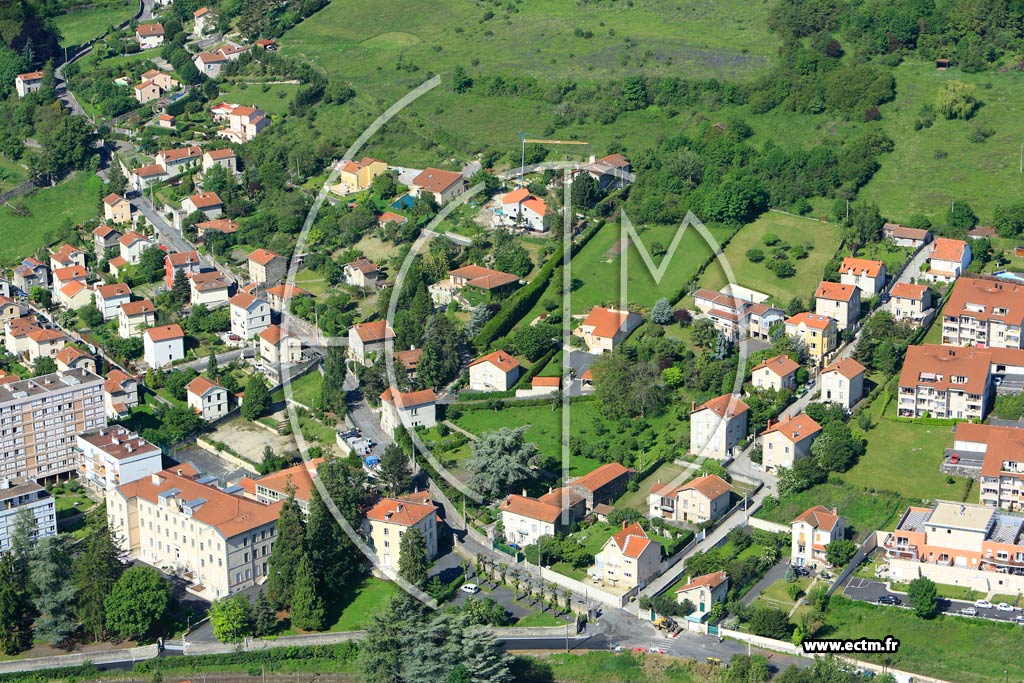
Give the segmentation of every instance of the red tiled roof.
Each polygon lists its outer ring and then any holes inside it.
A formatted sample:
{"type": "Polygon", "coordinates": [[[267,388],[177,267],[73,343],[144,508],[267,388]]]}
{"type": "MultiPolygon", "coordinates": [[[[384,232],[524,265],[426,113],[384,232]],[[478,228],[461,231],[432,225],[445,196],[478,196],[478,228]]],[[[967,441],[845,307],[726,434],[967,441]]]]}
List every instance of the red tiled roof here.
{"type": "Polygon", "coordinates": [[[154,23],[150,24],[138,24],[136,33],[141,36],[160,36],[164,35],[164,29],[160,23],[154,23]]]}
{"type": "Polygon", "coordinates": [[[264,266],[276,259],[285,257],[266,249],[261,248],[256,250],[247,256],[249,261],[252,261],[264,266]]]}
{"type": "Polygon", "coordinates": [[[531,379],[531,387],[561,387],[561,377],[555,376],[536,376],[531,379]]]}
{"type": "Polygon", "coordinates": [[[693,480],[682,486],[679,490],[694,490],[699,492],[710,500],[712,500],[731,490],[730,484],[716,475],[709,474],[693,480]]]}
{"type": "Polygon", "coordinates": [[[985,391],[994,350],[988,349],[933,345],[915,345],[907,348],[899,383],[900,387],[913,387],[922,386],[941,391],[958,390],[973,394],[981,394],[985,391]],[[963,382],[953,383],[953,376],[965,378],[963,382]]]}
{"type": "Polygon", "coordinates": [[[780,377],[785,377],[797,371],[800,367],[800,364],[785,355],[779,355],[763,361],[753,368],[752,373],[762,369],[767,369],[773,373],[780,377]]]}
{"type": "Polygon", "coordinates": [[[142,178],[152,177],[162,175],[166,175],[166,170],[160,164],[153,164],[147,165],[132,170],[133,174],[142,178]]]}
{"type": "Polygon", "coordinates": [[[749,410],[749,406],[738,397],[732,394],[727,394],[714,398],[710,399],[690,412],[696,412],[704,410],[710,410],[720,417],[741,415],[749,410]]]}
{"type": "Polygon", "coordinates": [[[193,251],[176,252],[168,254],[166,257],[168,263],[172,266],[176,267],[196,264],[200,263],[200,258],[198,252],[193,250],[193,251]]]}
{"type": "Polygon", "coordinates": [[[398,391],[394,391],[390,387],[380,394],[381,400],[390,403],[395,404],[397,407],[405,409],[436,402],[436,396],[435,392],[429,389],[404,393],[398,391]]]}
{"type": "Polygon", "coordinates": [[[182,338],[185,336],[181,328],[178,324],[173,324],[149,328],[142,333],[153,342],[157,342],[182,338]]]}
{"type": "Polygon", "coordinates": [[[44,76],[44,72],[40,71],[34,71],[30,72],[22,73],[17,75],[17,78],[23,81],[30,81],[41,80],[44,76]]]}
{"type": "Polygon", "coordinates": [[[804,324],[807,328],[822,330],[827,329],[830,324],[835,321],[830,317],[807,312],[802,312],[785,320],[786,325],[797,325],[804,324]]]}
{"type": "Polygon", "coordinates": [[[821,431],[821,426],[814,420],[804,413],[802,413],[794,418],[780,421],[774,424],[761,433],[762,436],[772,433],[780,433],[792,443],[797,443],[817,434],[821,431]]]}
{"type": "Polygon", "coordinates": [[[839,273],[844,274],[851,273],[856,275],[865,274],[871,277],[877,277],[885,265],[880,261],[851,257],[845,257],[839,269],[839,273]]]}
{"type": "Polygon", "coordinates": [[[518,188],[504,195],[501,200],[503,204],[517,204],[530,197],[530,193],[528,189],[524,188],[518,188]]]}
{"type": "Polygon", "coordinates": [[[942,312],[944,316],[964,316],[983,321],[995,320],[1018,326],[1024,324],[1024,286],[1003,280],[968,277],[960,277],[955,284],[949,299],[942,312]],[[995,313],[998,308],[1006,312],[995,313]]]}
{"type": "Polygon", "coordinates": [[[850,303],[855,296],[858,288],[852,285],[823,281],[819,285],[815,294],[816,298],[839,301],[850,303]]]}
{"type": "Polygon", "coordinates": [[[841,358],[832,363],[822,371],[822,374],[835,371],[844,377],[851,379],[864,373],[866,368],[862,364],[851,358],[841,358]]]}
{"type": "Polygon", "coordinates": [[[126,284],[122,283],[114,283],[112,284],[102,285],[96,288],[96,292],[101,298],[106,299],[119,296],[131,295],[132,292],[130,287],[126,284]]]}
{"type": "Polygon", "coordinates": [[[813,528],[825,531],[831,531],[835,526],[839,520],[839,516],[829,509],[821,505],[817,505],[810,508],[793,520],[793,523],[800,522],[808,523],[813,528]]]}
{"type": "Polygon", "coordinates": [[[66,346],[55,356],[55,360],[66,366],[69,366],[77,360],[81,358],[92,358],[90,355],[74,347],[66,346]]]}
{"type": "Polygon", "coordinates": [[[480,357],[470,362],[468,368],[483,363],[489,363],[495,366],[503,372],[508,373],[516,368],[520,367],[520,363],[513,357],[502,350],[498,350],[480,357]]]}
{"type": "Polygon", "coordinates": [[[141,241],[150,242],[150,240],[145,236],[135,231],[129,231],[122,236],[119,240],[120,244],[127,247],[130,247],[137,242],[141,241]]]}
{"type": "Polygon", "coordinates": [[[202,151],[197,145],[191,145],[186,147],[168,149],[159,151],[157,156],[162,157],[165,161],[179,161],[185,159],[190,159],[202,156],[202,151]]]}
{"type": "Polygon", "coordinates": [[[712,573],[696,577],[689,583],[676,591],[678,593],[688,591],[700,587],[706,587],[712,591],[727,580],[728,576],[724,570],[712,573]]]}
{"type": "Polygon", "coordinates": [[[611,539],[618,547],[624,556],[637,559],[652,542],[638,522],[634,522],[612,536],[611,539]]]}
{"type": "Polygon", "coordinates": [[[218,384],[217,384],[202,376],[197,376],[185,386],[187,392],[200,397],[215,389],[227,390],[218,384]]]}
{"type": "Polygon", "coordinates": [[[234,158],[236,155],[233,149],[227,148],[223,148],[225,149],[209,150],[205,154],[210,156],[214,160],[218,160],[234,158]]]}
{"type": "Polygon", "coordinates": [[[535,499],[511,493],[502,504],[500,510],[549,523],[556,523],[563,512],[560,506],[548,504],[535,499]]]}
{"type": "Polygon", "coordinates": [[[61,282],[69,281],[87,277],[87,272],[82,266],[76,265],[60,268],[59,268],[54,271],[54,279],[61,282]]]}
{"type": "Polygon", "coordinates": [[[140,299],[142,300],[128,302],[121,304],[120,308],[125,314],[127,316],[131,317],[148,313],[155,313],[155,308],[151,301],[147,299],[140,299]]]}
{"type": "Polygon", "coordinates": [[[598,337],[611,338],[626,326],[629,315],[628,311],[612,309],[599,306],[594,306],[583,321],[582,325],[594,328],[592,335],[598,337]]]}
{"type": "Polygon", "coordinates": [[[931,253],[929,258],[938,260],[959,262],[963,255],[967,245],[965,241],[939,237],[934,240],[931,253]]]}
{"type": "Polygon", "coordinates": [[[194,225],[199,229],[204,230],[211,230],[227,234],[233,233],[238,231],[239,225],[236,221],[229,219],[214,219],[214,220],[199,222],[194,225]]]}
{"type": "Polygon", "coordinates": [[[103,200],[105,204],[112,205],[122,201],[126,201],[124,197],[116,193],[109,193],[103,200]]]}
{"type": "Polygon", "coordinates": [[[123,387],[125,381],[130,380],[134,380],[135,378],[116,368],[110,371],[107,375],[104,384],[104,391],[109,394],[119,393],[124,390],[123,387]]]}
{"type": "Polygon", "coordinates": [[[105,238],[111,234],[116,233],[121,234],[117,230],[107,225],[101,225],[93,230],[93,235],[103,238],[105,238]]]}
{"type": "Polygon", "coordinates": [[[363,257],[359,257],[354,261],[347,263],[346,266],[360,271],[364,274],[379,272],[378,266],[372,261],[363,257]]]}
{"type": "Polygon", "coordinates": [[[217,194],[213,192],[203,192],[190,196],[189,199],[194,206],[199,209],[211,208],[217,206],[222,206],[222,202],[217,194]]]}
{"type": "Polygon", "coordinates": [[[458,182],[463,181],[463,177],[460,173],[433,168],[428,167],[413,179],[412,185],[432,193],[436,192],[438,193],[442,192],[458,182]]]}
{"type": "Polygon", "coordinates": [[[409,219],[391,211],[384,211],[379,218],[379,223],[384,224],[390,222],[394,222],[400,225],[405,224],[409,219]]]}
{"type": "Polygon", "coordinates": [[[294,285],[290,284],[281,284],[267,289],[267,294],[273,297],[285,300],[299,296],[310,296],[310,292],[294,285]]]}
{"type": "Polygon", "coordinates": [[[282,328],[278,325],[274,324],[264,329],[258,336],[269,343],[275,345],[279,343],[283,335],[282,328]]]}
{"type": "Polygon", "coordinates": [[[587,474],[571,482],[572,487],[578,486],[592,493],[597,491],[622,477],[628,477],[632,471],[621,464],[616,462],[604,464],[587,474]]]}
{"type": "Polygon", "coordinates": [[[385,340],[385,338],[394,338],[394,333],[385,320],[379,320],[376,321],[355,324],[351,330],[355,331],[358,336],[363,343],[370,343],[385,340]]]}
{"type": "MultiPolygon", "coordinates": [[[[891,292],[891,297],[903,298],[915,300],[922,300],[927,289],[927,286],[900,282],[893,285],[891,292]]],[[[962,283],[963,278],[959,279],[962,283]]]]}

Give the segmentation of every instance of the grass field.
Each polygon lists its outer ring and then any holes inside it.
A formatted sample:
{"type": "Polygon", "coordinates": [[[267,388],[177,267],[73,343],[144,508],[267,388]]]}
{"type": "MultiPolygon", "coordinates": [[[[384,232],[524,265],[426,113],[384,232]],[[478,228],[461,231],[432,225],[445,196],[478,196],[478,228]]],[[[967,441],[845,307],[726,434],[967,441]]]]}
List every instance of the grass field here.
{"type": "MultiPolygon", "coordinates": [[[[877,606],[844,598],[837,595],[832,598],[826,617],[825,633],[818,636],[830,638],[882,638],[891,634],[900,640],[899,652],[886,655],[894,668],[948,679],[952,671],[958,683],[994,683],[1004,680],[1005,672],[1020,672],[1020,651],[1024,646],[1024,629],[1014,624],[990,622],[986,620],[944,616],[931,620],[918,619],[911,611],[877,606]],[[957,643],[972,643],[973,647],[950,647],[957,643]],[[981,650],[986,655],[977,656],[981,650]]],[[[859,655],[858,658],[881,663],[883,655],[859,655]]]]}
{"type": "Polygon", "coordinates": [[[616,507],[620,509],[631,508],[646,513],[648,509],[648,494],[652,486],[659,482],[666,483],[674,480],[686,471],[684,467],[671,462],[662,465],[646,478],[640,481],[637,491],[625,493],[616,503],[616,507]]]}
{"type": "Polygon", "coordinates": [[[762,508],[755,513],[755,517],[787,525],[802,512],[815,505],[838,508],[841,516],[845,519],[848,535],[852,534],[858,542],[876,530],[890,528],[913,501],[904,498],[893,492],[877,491],[873,494],[851,486],[826,483],[814,487],[798,494],[785,497],[775,509],[769,510],[762,508]]]}
{"type": "Polygon", "coordinates": [[[303,268],[296,273],[295,285],[310,292],[316,296],[321,296],[326,292],[328,285],[323,276],[307,268],[303,268]]]}
{"type": "Polygon", "coordinates": [[[883,418],[873,429],[867,432],[868,445],[866,453],[855,466],[841,476],[847,483],[859,487],[893,491],[909,498],[959,500],[964,490],[964,479],[955,477],[953,484],[947,484],[946,475],[939,471],[944,449],[952,446],[953,436],[950,426],[931,426],[893,422],[883,418]]]}
{"type": "Polygon", "coordinates": [[[1016,114],[1024,104],[1024,73],[1012,70],[967,74],[958,70],[936,71],[932,63],[906,62],[895,70],[897,81],[897,96],[894,101],[881,107],[883,126],[897,143],[894,152],[882,158],[880,169],[861,192],[862,198],[878,203],[883,215],[898,222],[916,213],[929,214],[933,223],[944,224],[952,200],[968,201],[984,224],[992,219],[995,204],[1021,201],[1023,188],[1020,171],[1020,141],[1024,135],[1024,121],[1016,114]],[[976,96],[983,103],[971,121],[937,119],[931,127],[915,131],[914,124],[923,105],[934,105],[937,92],[942,82],[960,80],[977,86],[976,96]],[[967,136],[978,125],[991,129],[995,134],[983,143],[971,143],[967,136]],[[936,152],[946,152],[946,158],[936,158],[936,152]],[[903,182],[904,178],[916,178],[914,183],[903,182]]]}
{"type": "MultiPolygon", "coordinates": [[[[343,632],[363,629],[373,614],[386,609],[391,599],[401,593],[401,588],[394,582],[368,577],[362,583],[354,592],[346,594],[343,598],[330,603],[328,617],[335,620],[327,631],[333,632],[343,632]]],[[[292,628],[287,628],[276,635],[295,635],[303,632],[292,628]]]]}
{"type": "Polygon", "coordinates": [[[299,85],[293,84],[275,84],[267,85],[245,84],[227,84],[219,91],[218,100],[258,107],[272,115],[279,115],[287,112],[289,103],[299,85]]]}
{"type": "Polygon", "coordinates": [[[57,16],[54,21],[61,35],[61,46],[78,46],[104,33],[110,25],[117,25],[133,16],[137,10],[137,4],[127,0],[118,0],[104,6],[88,8],[57,16]]]}
{"type": "MultiPolygon", "coordinates": [[[[838,225],[769,211],[752,223],[742,228],[725,249],[724,253],[733,271],[739,285],[759,291],[774,297],[779,303],[786,304],[794,297],[798,296],[804,299],[811,297],[822,278],[826,264],[835,254],[841,240],[838,225]],[[792,246],[809,243],[814,246],[806,259],[793,260],[797,272],[793,278],[780,279],[766,267],[764,263],[751,263],[745,256],[746,251],[752,248],[759,248],[767,252],[762,240],[768,233],[776,235],[792,246]]],[[[729,283],[722,267],[715,261],[705,272],[699,282],[702,287],[718,290],[729,283]]]]}
{"type": "Polygon", "coordinates": [[[15,204],[22,202],[28,212],[27,216],[16,215],[7,207],[0,207],[0,222],[4,238],[0,243],[0,263],[11,263],[33,254],[39,249],[46,246],[46,236],[54,227],[76,224],[97,216],[99,192],[102,181],[95,175],[85,171],[81,171],[56,186],[37,190],[33,193],[14,200],[15,204]]]}
{"type": "Polygon", "coordinates": [[[545,657],[531,656],[518,656],[513,665],[514,681],[556,681],[560,683],[591,683],[596,680],[605,683],[692,683],[715,680],[714,669],[708,665],[690,660],[658,655],[635,656],[625,652],[621,653],[595,651],[585,652],[579,650],[571,654],[553,654],[545,657]]]}
{"type": "Polygon", "coordinates": [[[25,180],[27,175],[25,169],[17,162],[1,154],[0,155],[0,192],[6,191],[16,186],[25,180]]]}
{"type": "Polygon", "coordinates": [[[314,371],[290,382],[294,400],[308,407],[312,407],[320,395],[320,391],[322,383],[322,378],[319,372],[314,371]]]}
{"type": "MultiPolygon", "coordinates": [[[[618,305],[620,299],[622,258],[619,253],[620,225],[616,220],[606,224],[580,251],[572,260],[572,278],[580,283],[572,293],[572,314],[583,314],[593,306],[605,304],[618,305]]],[[[660,298],[664,297],[675,300],[683,287],[696,273],[698,268],[712,253],[711,248],[695,229],[687,228],[660,282],[650,273],[637,249],[631,246],[628,253],[626,290],[629,303],[649,308],[660,298]]],[[[678,226],[636,227],[648,252],[652,252],[656,243],[667,249],[674,239],[678,226]]],[[[719,243],[731,233],[733,229],[708,228],[719,243]]],[[[663,255],[651,255],[655,265],[662,263],[663,255]]]]}

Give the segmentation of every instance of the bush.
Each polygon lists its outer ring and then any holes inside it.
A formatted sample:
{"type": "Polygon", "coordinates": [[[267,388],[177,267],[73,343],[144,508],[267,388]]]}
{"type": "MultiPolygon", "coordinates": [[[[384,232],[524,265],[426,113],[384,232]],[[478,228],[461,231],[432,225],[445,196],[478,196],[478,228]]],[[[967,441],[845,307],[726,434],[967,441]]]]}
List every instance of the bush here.
{"type": "Polygon", "coordinates": [[[758,263],[763,261],[765,257],[765,254],[763,250],[758,248],[753,248],[746,251],[746,258],[753,263],[758,263]]]}

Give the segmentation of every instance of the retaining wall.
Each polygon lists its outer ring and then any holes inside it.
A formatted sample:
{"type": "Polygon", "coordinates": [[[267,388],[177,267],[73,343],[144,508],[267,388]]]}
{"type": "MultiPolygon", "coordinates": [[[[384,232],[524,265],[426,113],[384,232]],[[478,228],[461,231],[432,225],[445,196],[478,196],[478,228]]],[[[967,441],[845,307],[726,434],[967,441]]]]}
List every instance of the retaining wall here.
{"type": "Polygon", "coordinates": [[[791,533],[792,530],[790,526],[759,519],[755,517],[750,517],[747,521],[748,525],[755,528],[774,533],[791,533]]]}
{"type": "Polygon", "coordinates": [[[128,661],[137,661],[150,659],[158,656],[158,649],[157,644],[147,646],[105,651],[75,653],[46,657],[0,661],[0,674],[22,671],[34,671],[54,668],[78,666],[89,663],[100,664],[128,661]]]}

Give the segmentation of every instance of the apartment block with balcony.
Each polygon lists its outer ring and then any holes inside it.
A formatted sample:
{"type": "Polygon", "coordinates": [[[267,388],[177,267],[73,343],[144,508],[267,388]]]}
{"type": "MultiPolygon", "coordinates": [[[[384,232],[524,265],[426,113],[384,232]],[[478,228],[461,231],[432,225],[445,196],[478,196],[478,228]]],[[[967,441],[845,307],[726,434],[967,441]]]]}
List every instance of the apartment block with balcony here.
{"type": "Polygon", "coordinates": [[[987,412],[991,383],[991,372],[992,354],[989,350],[937,345],[908,346],[904,365],[900,376],[897,403],[898,415],[902,417],[931,417],[943,419],[982,420],[987,412]]]}
{"type": "Polygon", "coordinates": [[[1001,280],[971,277],[961,277],[956,281],[949,299],[943,310],[942,331],[942,344],[958,346],[977,346],[999,348],[1022,348],[1021,330],[1024,325],[1024,286],[1001,280]]]}
{"type": "Polygon", "coordinates": [[[53,498],[45,489],[35,482],[26,480],[13,480],[5,478],[0,480],[0,554],[10,550],[10,541],[15,529],[17,515],[24,510],[31,510],[35,519],[35,528],[33,538],[37,540],[46,536],[51,536],[57,534],[55,503],[53,498]]]}
{"type": "Polygon", "coordinates": [[[85,430],[106,426],[103,387],[104,379],[83,369],[74,369],[0,385],[0,478],[42,479],[70,473],[77,470],[79,466],[75,435],[85,430]]]}
{"type": "Polygon", "coordinates": [[[1016,427],[968,423],[960,423],[955,426],[953,447],[944,451],[945,462],[967,472],[979,481],[979,501],[981,505],[1012,511],[1024,511],[1024,430],[1016,427]]]}
{"type": "Polygon", "coordinates": [[[88,486],[101,493],[159,472],[162,468],[162,450],[124,427],[115,425],[86,431],[77,436],[76,442],[80,463],[80,477],[88,486]]]}

